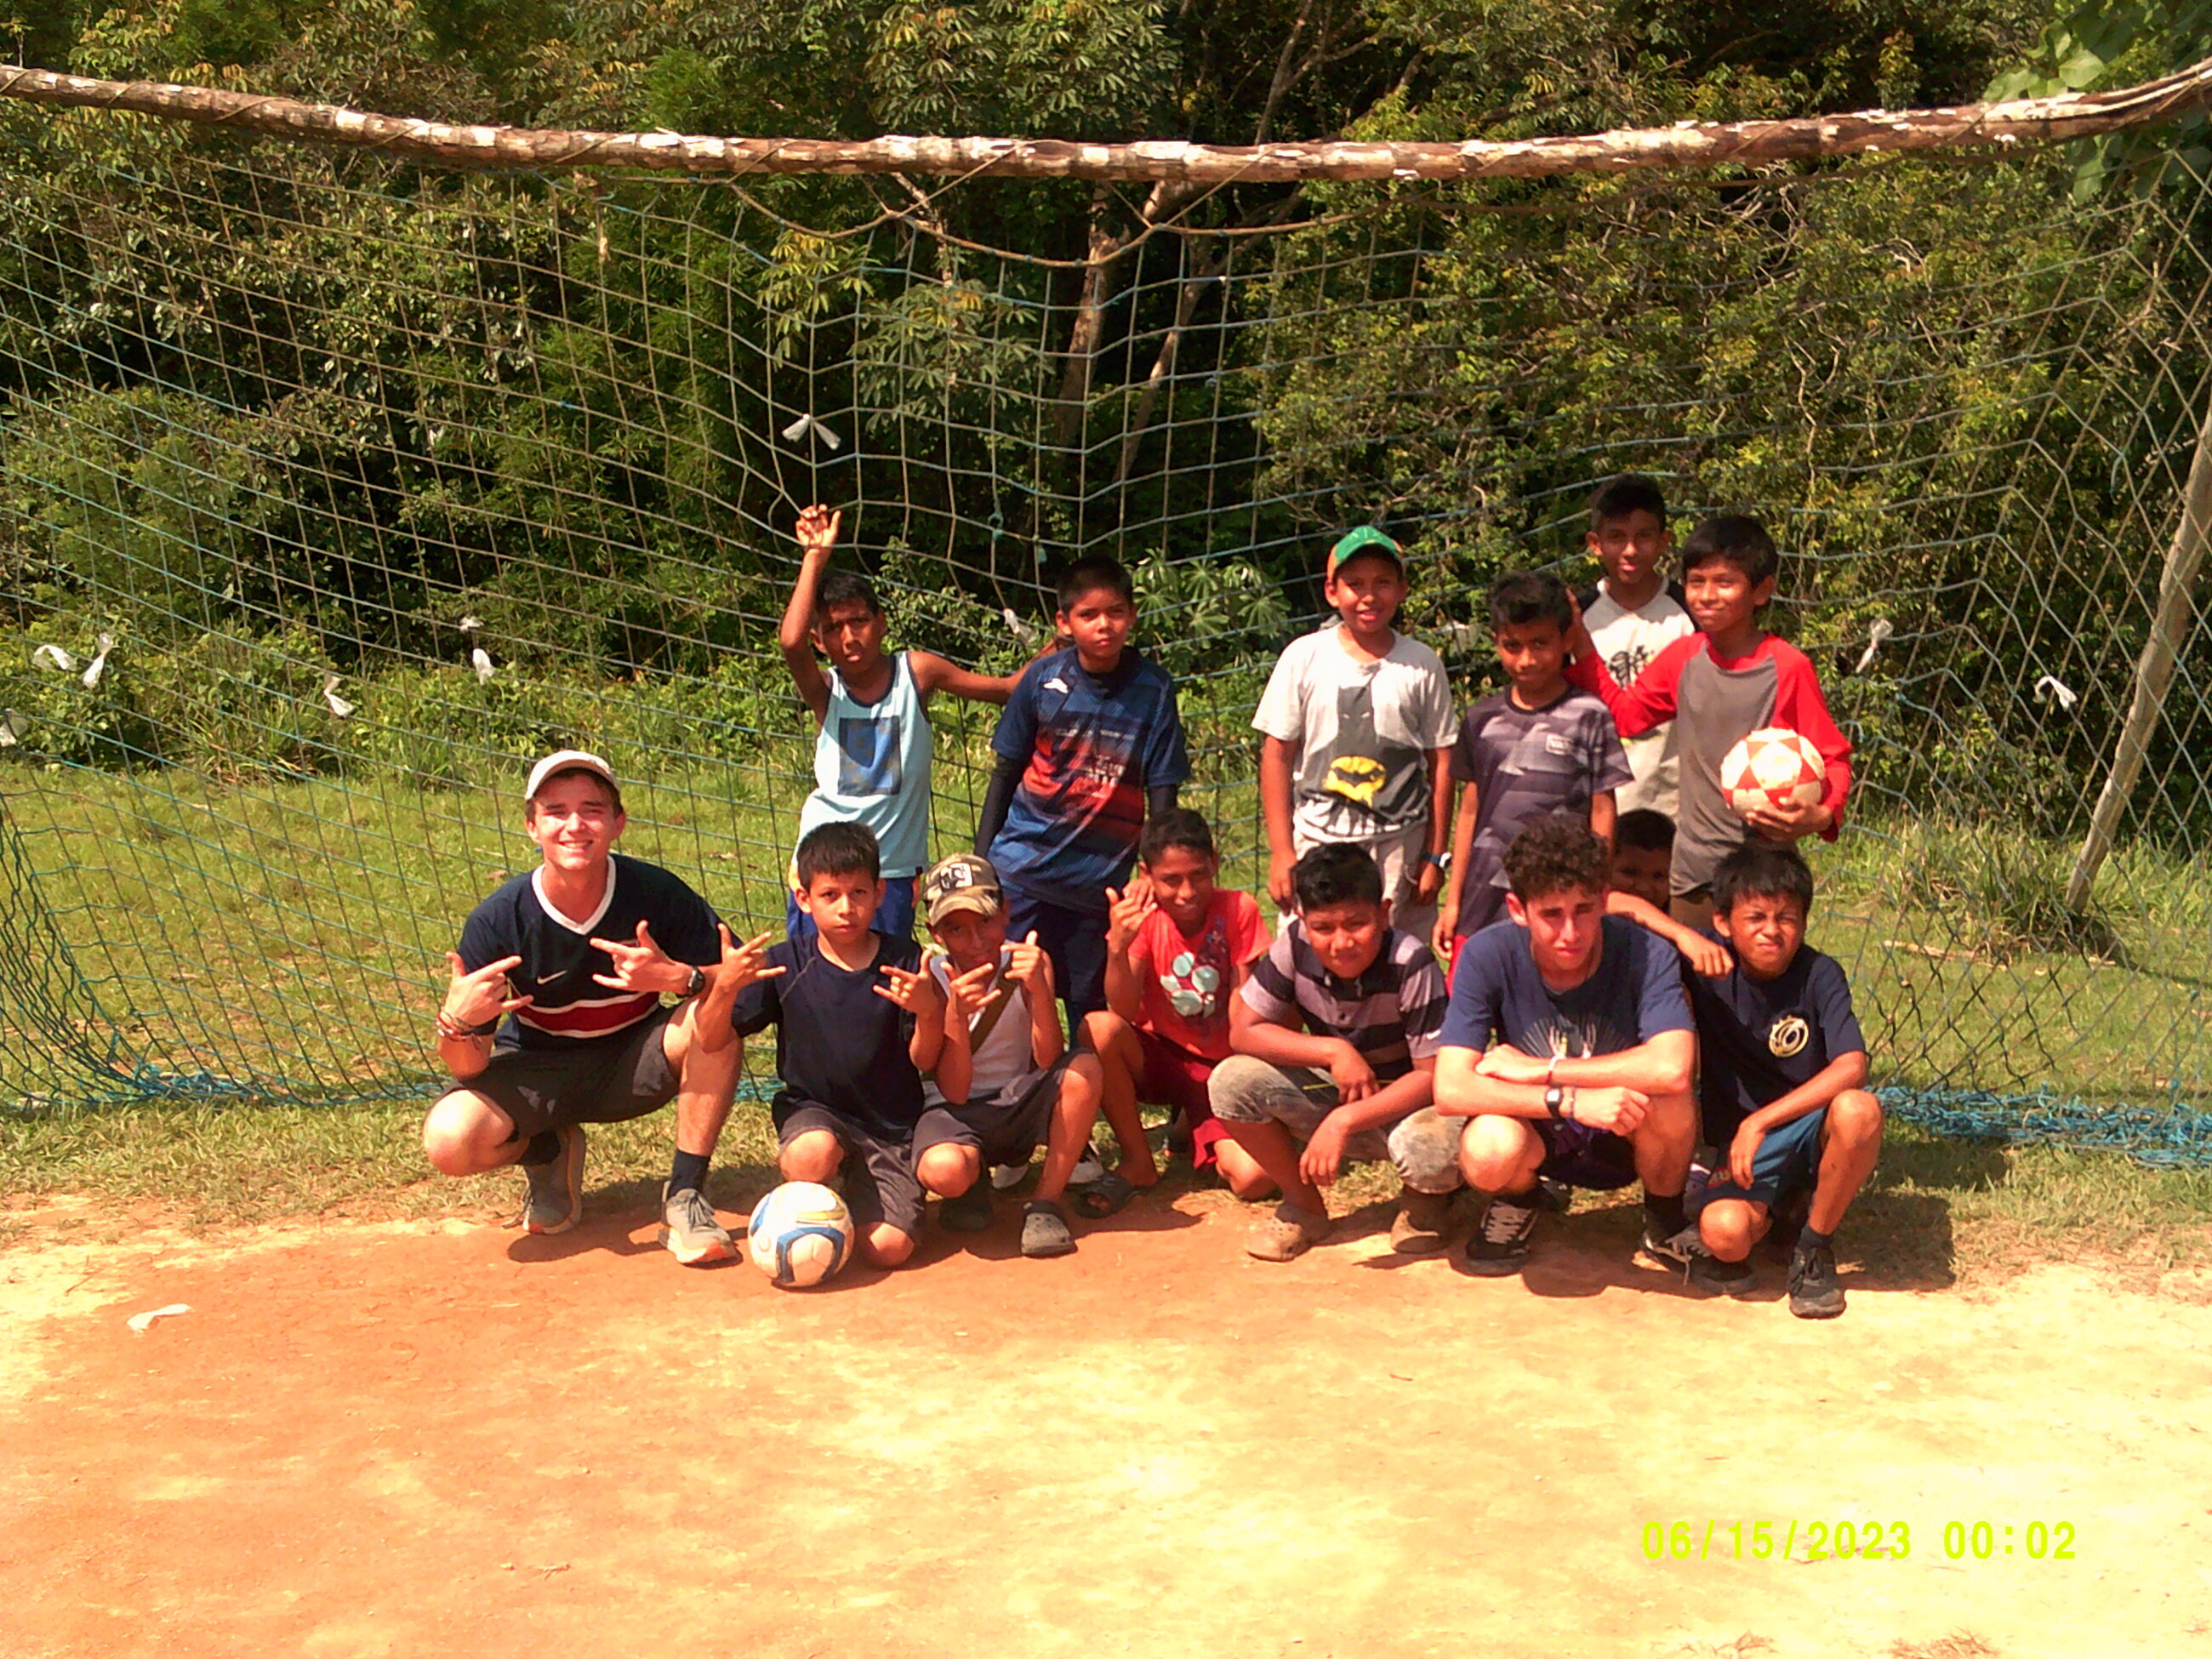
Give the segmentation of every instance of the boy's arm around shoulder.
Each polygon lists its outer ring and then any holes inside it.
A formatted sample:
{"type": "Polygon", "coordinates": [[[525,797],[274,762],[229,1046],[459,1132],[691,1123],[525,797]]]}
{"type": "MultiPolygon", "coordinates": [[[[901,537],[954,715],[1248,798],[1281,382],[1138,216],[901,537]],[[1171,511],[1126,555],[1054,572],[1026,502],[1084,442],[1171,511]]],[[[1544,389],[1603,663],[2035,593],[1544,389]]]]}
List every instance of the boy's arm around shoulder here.
{"type": "Polygon", "coordinates": [[[1689,962],[1693,970],[1703,976],[1714,977],[1729,973],[1735,966],[1733,957],[1723,945],[1677,922],[1667,914],[1638,896],[1615,890],[1607,890],[1605,913],[1627,919],[1671,944],[1689,962]]]}
{"type": "Polygon", "coordinates": [[[1005,705],[1019,679],[1019,673],[1000,676],[987,676],[965,668],[934,653],[910,648],[907,654],[917,691],[925,696],[941,690],[961,699],[1005,705]]]}

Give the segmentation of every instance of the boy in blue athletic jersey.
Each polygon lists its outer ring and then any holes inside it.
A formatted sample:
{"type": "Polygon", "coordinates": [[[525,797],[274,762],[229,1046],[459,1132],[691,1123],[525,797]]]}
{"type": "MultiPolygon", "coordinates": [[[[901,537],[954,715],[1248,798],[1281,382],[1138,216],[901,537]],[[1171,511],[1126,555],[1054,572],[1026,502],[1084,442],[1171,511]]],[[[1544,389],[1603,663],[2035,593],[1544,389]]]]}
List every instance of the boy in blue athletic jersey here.
{"type": "Polygon", "coordinates": [[[945,1005],[913,939],[892,937],[874,927],[884,888],[875,837],[863,824],[832,823],[811,830],[797,848],[799,901],[815,923],[814,932],[771,945],[755,975],[731,973],[710,989],[699,1016],[702,1045],[713,1052],[735,1052],[735,1040],[775,1025],[780,1088],[770,1111],[780,1140],[779,1164],[785,1180],[826,1182],[840,1176],[864,1261],[894,1268],[909,1258],[921,1229],[924,1200],[913,1162],[912,1137],[924,1110],[923,1073],[937,1066],[945,1038],[945,1005]]]}
{"type": "Polygon", "coordinates": [[[1033,662],[1019,678],[992,741],[997,759],[974,846],[996,869],[1006,894],[1008,933],[1019,939],[1035,932],[1051,960],[1073,1028],[1104,1006],[1109,889],[1127,886],[1146,816],[1171,808],[1190,770],[1172,680],[1164,671],[1127,646],[1137,611],[1130,577],[1117,560],[1080,559],[1058,585],[1056,624],[1067,646],[1033,662]]]}
{"type": "Polygon", "coordinates": [[[580,1216],[586,1123],[626,1121],[677,1100],[677,1153],[663,1199],[662,1242],[687,1265],[727,1259],[732,1243],[702,1193],[710,1158],[732,1099],[737,1059],[702,1042],[701,994],[711,985],[732,994],[762,971],[766,934],[737,948],[708,903],[670,872],[612,853],[626,823],[619,788],[605,760],[581,750],[560,750],[537,763],[525,789],[525,823],[543,858],[539,868],[510,880],[474,909],[465,926],[437,1021],[439,1057],[456,1080],[429,1112],[422,1132],[427,1156],[440,1173],[460,1176],[519,1163],[528,1178],[522,1223],[532,1233],[566,1232],[580,1216]]]}
{"type": "MultiPolygon", "coordinates": [[[[872,586],[860,574],[827,570],[842,516],[817,503],[803,510],[794,532],[802,550],[800,568],[780,627],[779,644],[788,669],[816,723],[815,787],[801,810],[799,836],[830,822],[855,822],[870,828],[880,848],[886,890],[874,926],[893,938],[913,934],[916,879],[927,865],[933,744],[927,705],[933,691],[1004,705],[1015,678],[978,675],[928,651],[909,650],[885,655],[884,612],[872,586]],[[827,673],[815,659],[817,650],[830,664],[827,673]]],[[[814,925],[795,892],[787,897],[787,931],[800,934],[814,925]]]]}
{"type": "Polygon", "coordinates": [[[1793,1245],[1788,1280],[1790,1310],[1802,1318],[1832,1318],[1845,1307],[1833,1260],[1832,1234],[1878,1159],[1883,1123],[1880,1103],[1865,1087],[1869,1059],[1844,972],[1833,959],[1802,944],[1814,888],[1811,872],[1795,849],[1754,842],[1725,855],[1713,872],[1714,930],[1733,950],[1737,965],[1724,975],[1687,975],[1700,1046],[1704,1138],[1724,1150],[1725,1166],[1705,1188],[1698,1224],[1710,1261],[1692,1261],[1692,1279],[1735,1296],[1750,1288],[1749,1254],[1782,1212],[1810,1195],[1805,1222],[1793,1245]]]}

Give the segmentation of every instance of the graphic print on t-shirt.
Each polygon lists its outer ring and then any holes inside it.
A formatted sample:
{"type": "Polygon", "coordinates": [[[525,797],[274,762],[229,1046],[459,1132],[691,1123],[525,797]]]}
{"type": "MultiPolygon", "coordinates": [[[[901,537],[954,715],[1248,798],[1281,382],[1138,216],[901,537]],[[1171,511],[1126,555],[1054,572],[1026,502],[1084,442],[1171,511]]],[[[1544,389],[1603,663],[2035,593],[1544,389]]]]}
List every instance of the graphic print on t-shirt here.
{"type": "Polygon", "coordinates": [[[1337,727],[1333,743],[1309,763],[1316,793],[1334,796],[1369,811],[1385,822],[1397,822],[1410,816],[1417,806],[1420,783],[1419,750],[1407,746],[1386,744],[1377,729],[1374,714],[1372,678],[1338,688],[1337,727]]]}
{"type": "Polygon", "coordinates": [[[1163,994],[1177,1014],[1195,1024],[1211,1022],[1222,1008],[1221,992],[1228,975],[1230,950],[1225,929],[1218,919],[1210,919],[1196,942],[1185,941],[1157,976],[1163,994]]]}
{"type": "Polygon", "coordinates": [[[1638,1046],[1638,1039],[1633,1029],[1625,1029],[1603,1011],[1571,1018],[1554,1007],[1548,1017],[1528,1026],[1511,1039],[1512,1046],[1525,1054],[1549,1059],[1584,1058],[1620,1052],[1638,1046]]]}
{"type": "Polygon", "coordinates": [[[899,793],[902,781],[899,733],[895,720],[848,717],[838,720],[837,742],[840,757],[837,792],[847,796],[882,796],[899,793]]]}

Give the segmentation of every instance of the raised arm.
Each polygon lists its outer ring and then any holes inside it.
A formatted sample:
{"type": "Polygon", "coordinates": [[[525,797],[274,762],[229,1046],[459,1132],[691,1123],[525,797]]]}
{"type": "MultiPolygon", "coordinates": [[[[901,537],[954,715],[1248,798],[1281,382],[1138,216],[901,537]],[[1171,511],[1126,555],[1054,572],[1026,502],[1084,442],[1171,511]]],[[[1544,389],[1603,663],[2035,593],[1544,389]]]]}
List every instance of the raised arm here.
{"type": "Polygon", "coordinates": [[[818,504],[808,507],[800,514],[794,532],[802,550],[799,570],[779,629],[779,645],[788,670],[818,726],[826,718],[830,689],[814,655],[811,635],[821,577],[827,567],[842,521],[842,514],[818,504]]]}
{"type": "Polygon", "coordinates": [[[1564,671],[1571,685],[1600,696],[1612,714],[1620,738],[1636,737],[1674,719],[1677,712],[1676,692],[1682,665],[1697,652],[1705,648],[1705,635],[1696,633],[1672,641],[1644,667],[1631,686],[1623,688],[1615,682],[1578,617],[1570,636],[1570,650],[1577,653],[1564,671]]]}
{"type": "Polygon", "coordinates": [[[1109,903],[1104,982],[1109,1007],[1113,1013],[1133,1027],[1142,1013],[1143,983],[1132,958],[1132,950],[1144,922],[1156,907],[1149,880],[1140,867],[1124,890],[1107,889],[1109,903]]]}

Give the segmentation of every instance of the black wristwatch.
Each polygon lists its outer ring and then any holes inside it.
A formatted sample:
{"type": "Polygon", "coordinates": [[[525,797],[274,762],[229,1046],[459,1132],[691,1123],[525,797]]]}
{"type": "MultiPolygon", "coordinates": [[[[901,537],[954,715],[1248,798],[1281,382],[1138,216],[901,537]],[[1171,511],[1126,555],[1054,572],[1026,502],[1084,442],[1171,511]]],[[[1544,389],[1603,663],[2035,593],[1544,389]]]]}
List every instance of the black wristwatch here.
{"type": "Polygon", "coordinates": [[[1555,1084],[1546,1087],[1544,1093],[1544,1103],[1552,1118],[1564,1121],[1565,1089],[1555,1084]]]}
{"type": "Polygon", "coordinates": [[[689,979],[681,995],[684,1000],[696,996],[706,987],[707,978],[702,968],[696,964],[691,966],[689,979]]]}

